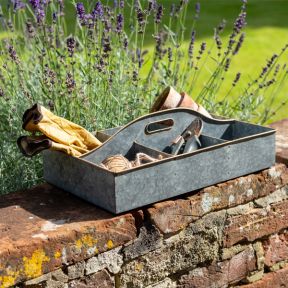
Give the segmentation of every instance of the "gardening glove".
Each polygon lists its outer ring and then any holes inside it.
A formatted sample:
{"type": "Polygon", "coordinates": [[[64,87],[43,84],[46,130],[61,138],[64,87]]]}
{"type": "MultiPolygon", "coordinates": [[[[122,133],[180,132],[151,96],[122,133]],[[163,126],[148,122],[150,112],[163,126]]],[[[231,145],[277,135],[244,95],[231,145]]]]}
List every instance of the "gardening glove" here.
{"type": "Polygon", "coordinates": [[[71,147],[71,149],[76,150],[82,154],[87,152],[103,144],[95,137],[89,132],[82,127],[63,118],[57,116],[39,104],[35,104],[23,114],[23,128],[27,131],[34,132],[38,131],[42,133],[58,145],[63,144],[62,148],[66,151],[66,146],[71,147]]]}
{"type": "Polygon", "coordinates": [[[31,157],[43,151],[48,149],[58,151],[64,152],[69,155],[77,157],[81,156],[81,154],[87,152],[87,151],[82,150],[84,151],[81,153],[77,150],[72,147],[54,142],[48,138],[44,135],[40,135],[42,136],[22,136],[18,138],[17,143],[19,148],[23,155],[28,156],[26,157],[31,157]]]}

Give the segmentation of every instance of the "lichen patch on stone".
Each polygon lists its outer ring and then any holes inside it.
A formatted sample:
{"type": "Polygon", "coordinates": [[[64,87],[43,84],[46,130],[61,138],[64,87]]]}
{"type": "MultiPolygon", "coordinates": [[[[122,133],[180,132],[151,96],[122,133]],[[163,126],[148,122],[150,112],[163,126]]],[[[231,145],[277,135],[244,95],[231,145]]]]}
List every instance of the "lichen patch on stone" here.
{"type": "Polygon", "coordinates": [[[110,238],[107,242],[107,247],[108,249],[112,249],[114,246],[114,244],[112,240],[110,238]]]}
{"type": "Polygon", "coordinates": [[[19,271],[16,272],[9,269],[9,270],[5,272],[7,272],[7,275],[3,276],[0,276],[0,288],[4,288],[13,286],[14,285],[19,274],[19,271]]]}
{"type": "Polygon", "coordinates": [[[48,262],[50,259],[45,253],[43,250],[40,249],[35,251],[34,252],[31,257],[23,257],[23,261],[24,271],[25,275],[29,278],[35,278],[41,275],[42,273],[42,267],[43,263],[48,262]]]}

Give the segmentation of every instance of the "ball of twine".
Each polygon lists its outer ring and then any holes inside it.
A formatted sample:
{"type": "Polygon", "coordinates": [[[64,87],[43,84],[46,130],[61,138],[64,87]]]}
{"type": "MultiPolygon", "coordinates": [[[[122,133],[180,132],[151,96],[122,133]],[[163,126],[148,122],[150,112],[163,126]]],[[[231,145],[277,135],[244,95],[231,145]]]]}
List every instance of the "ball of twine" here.
{"type": "Polygon", "coordinates": [[[114,173],[120,172],[124,170],[132,168],[132,166],[131,164],[123,155],[119,154],[120,155],[116,155],[110,156],[103,160],[103,161],[101,164],[105,166],[105,168],[112,172],[116,172],[114,173]]]}

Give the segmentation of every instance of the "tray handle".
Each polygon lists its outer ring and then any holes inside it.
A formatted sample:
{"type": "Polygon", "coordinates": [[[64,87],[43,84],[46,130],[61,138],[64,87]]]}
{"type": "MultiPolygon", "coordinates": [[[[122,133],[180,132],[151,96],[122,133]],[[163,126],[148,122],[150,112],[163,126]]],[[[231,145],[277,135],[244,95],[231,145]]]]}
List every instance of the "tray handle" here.
{"type": "Polygon", "coordinates": [[[159,120],[151,122],[147,124],[146,125],[144,129],[146,135],[148,135],[161,132],[170,130],[174,125],[174,120],[171,118],[166,118],[168,119],[159,120]]]}

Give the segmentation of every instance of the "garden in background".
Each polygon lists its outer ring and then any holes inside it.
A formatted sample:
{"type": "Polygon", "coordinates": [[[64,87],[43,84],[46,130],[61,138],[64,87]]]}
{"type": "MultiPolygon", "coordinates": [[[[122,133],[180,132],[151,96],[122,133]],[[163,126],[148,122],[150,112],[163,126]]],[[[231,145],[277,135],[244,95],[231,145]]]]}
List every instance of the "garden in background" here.
{"type": "Polygon", "coordinates": [[[0,194],[6,193],[31,186],[42,181],[42,170],[41,155],[30,159],[24,158],[18,151],[16,140],[23,132],[21,128],[23,112],[37,102],[48,108],[58,115],[66,118],[92,131],[122,125],[148,112],[156,96],[167,86],[171,85],[179,91],[185,91],[212,113],[260,124],[266,124],[287,117],[288,84],[287,55],[288,51],[287,22],[288,1],[284,0],[172,0],[114,1],[32,0],[1,0],[0,17],[0,134],[0,194]]]}

